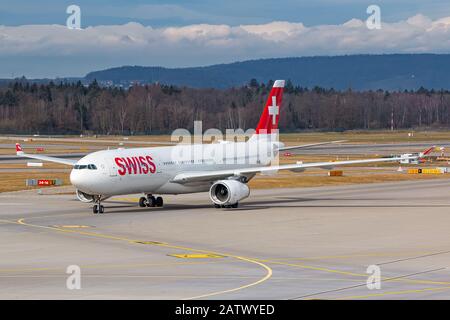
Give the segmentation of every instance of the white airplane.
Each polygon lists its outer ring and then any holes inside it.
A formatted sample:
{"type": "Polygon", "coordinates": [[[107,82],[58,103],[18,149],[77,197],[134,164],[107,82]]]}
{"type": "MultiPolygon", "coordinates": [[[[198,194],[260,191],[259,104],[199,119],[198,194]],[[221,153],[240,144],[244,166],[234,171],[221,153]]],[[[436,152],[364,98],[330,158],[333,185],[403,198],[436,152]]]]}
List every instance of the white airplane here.
{"type": "Polygon", "coordinates": [[[271,90],[254,135],[247,142],[225,142],[209,144],[200,144],[104,150],[91,153],[77,161],[35,154],[24,153],[20,144],[16,144],[16,151],[18,156],[64,164],[71,166],[70,181],[76,188],[76,195],[81,202],[94,202],[93,213],[104,213],[104,208],[101,202],[111,196],[140,193],[145,195],[139,199],[139,207],[163,207],[163,198],[159,195],[170,194],[183,194],[209,191],[210,198],[216,208],[236,208],[239,202],[249,196],[250,192],[247,182],[258,173],[271,173],[281,170],[300,172],[310,168],[319,168],[329,169],[336,166],[380,162],[392,162],[418,157],[402,156],[398,157],[329,162],[307,163],[298,163],[282,165],[270,165],[280,151],[303,148],[337,142],[337,141],[286,147],[274,137],[277,131],[285,80],[276,80],[271,90]]]}

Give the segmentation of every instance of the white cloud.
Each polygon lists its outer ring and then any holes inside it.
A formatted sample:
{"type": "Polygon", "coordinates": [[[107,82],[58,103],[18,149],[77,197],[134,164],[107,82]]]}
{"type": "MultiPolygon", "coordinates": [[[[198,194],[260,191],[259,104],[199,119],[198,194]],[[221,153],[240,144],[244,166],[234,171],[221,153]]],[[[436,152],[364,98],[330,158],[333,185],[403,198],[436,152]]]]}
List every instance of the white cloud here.
{"type": "MultiPolygon", "coordinates": [[[[437,53],[450,52],[450,17],[433,21],[424,15],[416,15],[406,20],[390,23],[382,23],[382,30],[367,30],[364,21],[353,19],[343,24],[306,27],[301,23],[281,22],[273,22],[268,24],[235,26],[202,24],[180,27],[158,28],[147,27],[137,23],[118,25],[89,27],[82,30],[70,30],[60,25],[44,25],[0,26],[0,57],[6,57],[10,59],[49,57],[57,59],[85,58],[86,62],[108,58],[104,61],[118,65],[129,65],[134,64],[176,66],[201,65],[247,59],[270,57],[367,53],[410,53],[433,52],[437,53]]],[[[77,64],[77,72],[91,71],[93,63],[86,63],[85,70],[77,64]]],[[[99,64],[98,69],[105,66],[99,64]]]]}

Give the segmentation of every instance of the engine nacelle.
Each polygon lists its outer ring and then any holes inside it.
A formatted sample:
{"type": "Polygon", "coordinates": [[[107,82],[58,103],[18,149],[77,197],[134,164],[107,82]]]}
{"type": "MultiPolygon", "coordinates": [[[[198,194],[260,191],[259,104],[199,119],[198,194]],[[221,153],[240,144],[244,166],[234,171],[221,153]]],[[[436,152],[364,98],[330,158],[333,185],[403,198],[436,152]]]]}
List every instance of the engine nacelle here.
{"type": "Polygon", "coordinates": [[[231,205],[235,204],[239,201],[248,197],[250,193],[249,187],[245,184],[236,180],[221,180],[216,182],[211,186],[210,191],[210,197],[213,202],[218,205],[231,205]]]}
{"type": "Polygon", "coordinates": [[[94,196],[87,194],[77,189],[76,191],[76,195],[79,201],[86,203],[89,203],[94,201],[94,196]]]}

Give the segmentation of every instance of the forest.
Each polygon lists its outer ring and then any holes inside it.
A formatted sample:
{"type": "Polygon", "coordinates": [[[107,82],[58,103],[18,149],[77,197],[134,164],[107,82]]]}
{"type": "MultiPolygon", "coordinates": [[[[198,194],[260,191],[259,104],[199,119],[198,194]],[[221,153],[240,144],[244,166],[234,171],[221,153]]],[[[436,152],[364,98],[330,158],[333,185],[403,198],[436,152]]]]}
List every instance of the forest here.
{"type": "MultiPolygon", "coordinates": [[[[224,89],[204,89],[155,84],[135,85],[127,89],[100,86],[95,79],[89,86],[79,83],[61,83],[35,84],[24,81],[16,81],[0,87],[0,134],[121,134],[126,135],[171,133],[174,129],[181,128],[192,130],[194,120],[203,120],[203,129],[216,128],[221,130],[241,128],[245,130],[256,126],[271,87],[272,80],[265,84],[252,79],[246,86],[224,89]]],[[[288,80],[280,110],[280,132],[294,132],[306,130],[335,131],[370,129],[385,129],[394,130],[401,129],[450,128],[450,92],[445,90],[436,91],[423,88],[413,91],[361,91],[325,89],[320,87],[308,88],[296,86],[288,80]]]]}

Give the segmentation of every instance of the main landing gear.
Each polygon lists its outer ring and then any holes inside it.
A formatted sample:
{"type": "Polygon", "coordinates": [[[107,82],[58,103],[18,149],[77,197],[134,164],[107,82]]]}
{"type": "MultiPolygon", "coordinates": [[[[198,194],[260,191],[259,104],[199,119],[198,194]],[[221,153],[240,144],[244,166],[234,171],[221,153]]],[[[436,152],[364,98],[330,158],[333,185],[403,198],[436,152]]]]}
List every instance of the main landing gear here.
{"type": "Polygon", "coordinates": [[[101,205],[101,199],[100,197],[96,197],[95,199],[95,203],[93,207],[93,213],[95,214],[100,213],[100,214],[104,213],[104,207],[105,206],[101,205]]]}
{"type": "Polygon", "coordinates": [[[154,196],[150,194],[145,197],[141,197],[139,200],[139,206],[142,207],[163,207],[163,198],[159,196],[158,197],[154,197],[154,196]]]}

